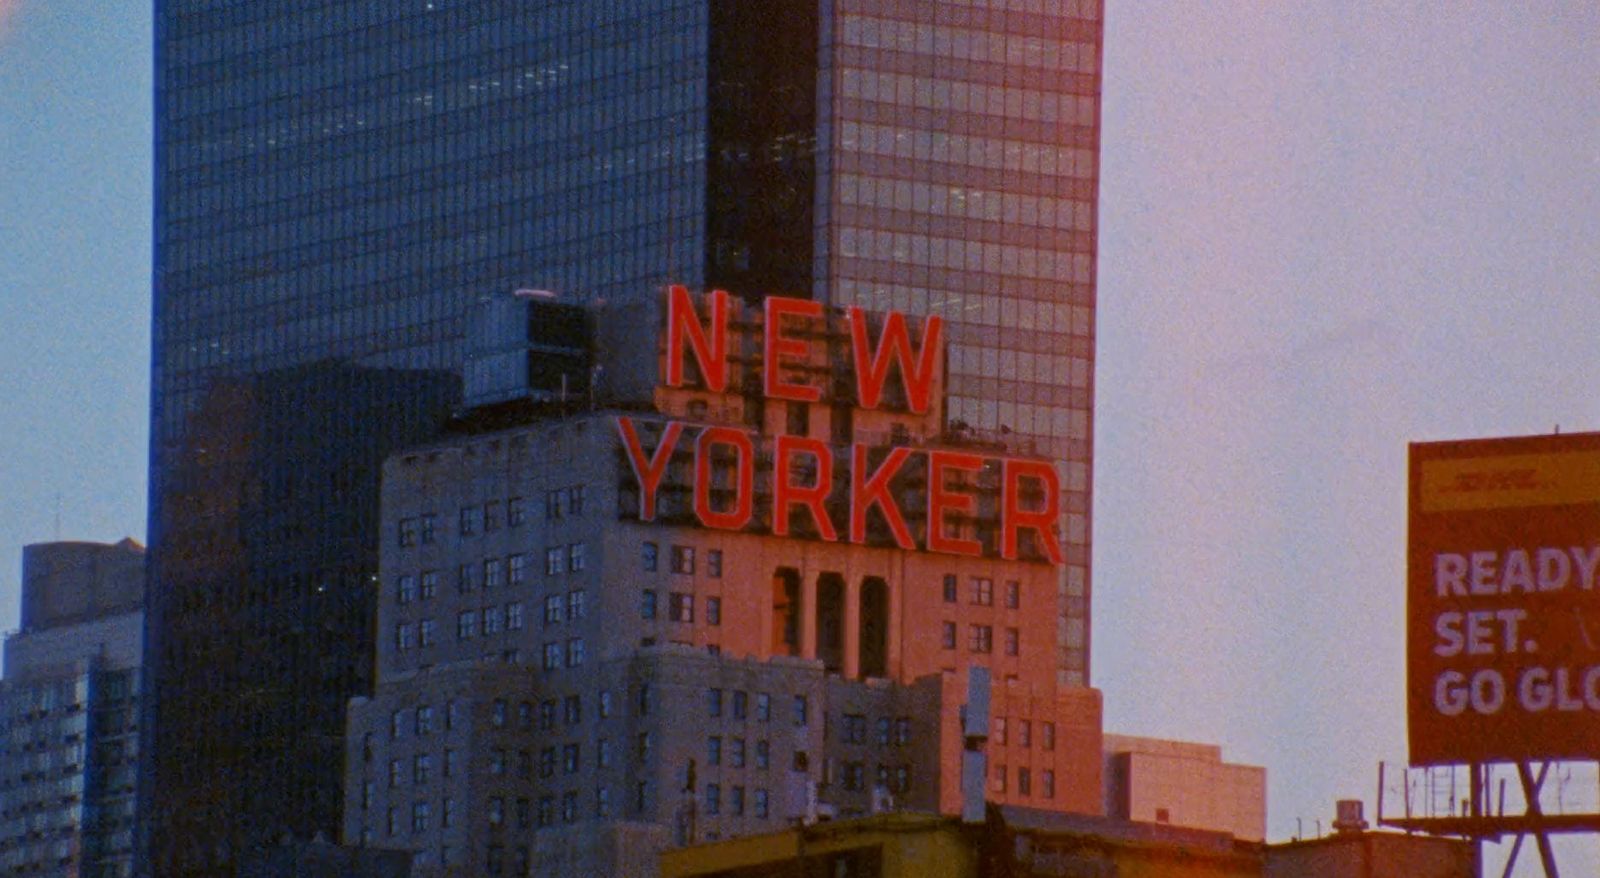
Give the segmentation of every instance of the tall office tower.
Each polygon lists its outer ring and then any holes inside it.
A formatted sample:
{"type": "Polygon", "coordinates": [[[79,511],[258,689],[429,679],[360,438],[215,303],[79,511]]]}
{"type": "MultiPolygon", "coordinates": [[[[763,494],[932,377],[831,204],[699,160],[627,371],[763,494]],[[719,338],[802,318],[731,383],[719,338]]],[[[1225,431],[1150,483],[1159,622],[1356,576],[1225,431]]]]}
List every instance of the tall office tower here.
{"type": "Polygon", "coordinates": [[[1099,0],[743,2],[739,0],[439,0],[396,4],[363,0],[297,5],[157,0],[156,233],[147,670],[149,743],[142,766],[144,871],[167,875],[216,874],[254,843],[338,829],[344,699],[371,689],[378,462],[392,449],[424,439],[458,398],[463,310],[483,294],[522,286],[550,290],[573,302],[653,295],[668,281],[756,296],[779,292],[950,317],[954,426],[1037,437],[1066,468],[1069,559],[1058,600],[1059,676],[1068,683],[1086,679],[1089,438],[1099,0]]]}
{"type": "Polygon", "coordinates": [[[129,538],[115,544],[64,542],[31,545],[24,548],[21,628],[4,640],[5,678],[0,681],[0,871],[10,875],[77,875],[118,877],[132,874],[135,777],[145,549],[129,538]]]}

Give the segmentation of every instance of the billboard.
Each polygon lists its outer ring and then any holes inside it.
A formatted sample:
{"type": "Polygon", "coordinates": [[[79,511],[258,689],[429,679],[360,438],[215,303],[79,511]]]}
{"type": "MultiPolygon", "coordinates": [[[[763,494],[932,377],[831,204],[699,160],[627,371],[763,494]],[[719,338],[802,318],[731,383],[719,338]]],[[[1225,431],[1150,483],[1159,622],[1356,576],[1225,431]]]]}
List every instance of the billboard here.
{"type": "Polygon", "coordinates": [[[1410,454],[1407,596],[1408,717],[1410,760],[1415,765],[1591,757],[1600,752],[1600,567],[1600,432],[1412,444],[1410,454]]]}

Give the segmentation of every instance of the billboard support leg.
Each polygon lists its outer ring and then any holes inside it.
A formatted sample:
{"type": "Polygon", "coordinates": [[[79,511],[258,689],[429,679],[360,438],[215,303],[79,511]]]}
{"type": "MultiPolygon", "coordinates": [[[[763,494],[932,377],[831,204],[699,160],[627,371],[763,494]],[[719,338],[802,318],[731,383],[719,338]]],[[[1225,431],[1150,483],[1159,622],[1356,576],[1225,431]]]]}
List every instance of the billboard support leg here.
{"type": "MultiPolygon", "coordinates": [[[[1551,763],[1547,761],[1541,765],[1537,778],[1533,775],[1528,762],[1518,762],[1517,767],[1524,793],[1526,813],[1535,818],[1542,816],[1542,809],[1539,802],[1539,793],[1548,773],[1551,763]]],[[[1535,837],[1546,878],[1560,878],[1547,832],[1542,829],[1535,829],[1532,833],[1535,837]]]]}

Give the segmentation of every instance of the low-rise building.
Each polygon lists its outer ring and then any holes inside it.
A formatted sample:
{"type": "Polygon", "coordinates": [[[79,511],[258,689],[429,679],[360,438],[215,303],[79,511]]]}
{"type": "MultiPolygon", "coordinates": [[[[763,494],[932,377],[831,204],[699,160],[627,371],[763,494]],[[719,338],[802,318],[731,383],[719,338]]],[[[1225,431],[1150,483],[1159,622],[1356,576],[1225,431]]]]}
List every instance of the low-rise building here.
{"type": "Polygon", "coordinates": [[[1266,825],[1266,771],[1265,767],[1224,762],[1218,745],[1122,735],[1104,734],[1105,815],[1118,819],[1224,832],[1244,841],[1264,841],[1266,825]]]}
{"type": "Polygon", "coordinates": [[[144,549],[129,538],[115,544],[64,542],[26,546],[23,558],[22,628],[5,639],[5,677],[0,682],[0,870],[9,875],[77,875],[113,878],[131,875],[138,733],[144,549]]]}

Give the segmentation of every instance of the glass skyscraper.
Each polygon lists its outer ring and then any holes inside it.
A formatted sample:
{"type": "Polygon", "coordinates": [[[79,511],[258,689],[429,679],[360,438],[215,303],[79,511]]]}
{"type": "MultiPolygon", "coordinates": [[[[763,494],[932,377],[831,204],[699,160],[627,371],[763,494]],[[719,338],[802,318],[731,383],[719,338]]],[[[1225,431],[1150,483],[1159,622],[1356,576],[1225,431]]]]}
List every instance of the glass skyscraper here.
{"type": "Polygon", "coordinates": [[[569,0],[320,0],[297,4],[157,0],[155,280],[146,723],[141,771],[143,874],[168,876],[225,874],[250,847],[291,834],[338,833],[345,701],[371,689],[378,462],[393,449],[430,437],[459,401],[464,313],[481,295],[521,287],[550,289],[568,302],[652,295],[666,282],[944,315],[950,320],[951,427],[1031,442],[1063,461],[1068,559],[1059,597],[1059,674],[1065,683],[1087,679],[1089,507],[1100,26],[1099,0],[569,0]]]}

